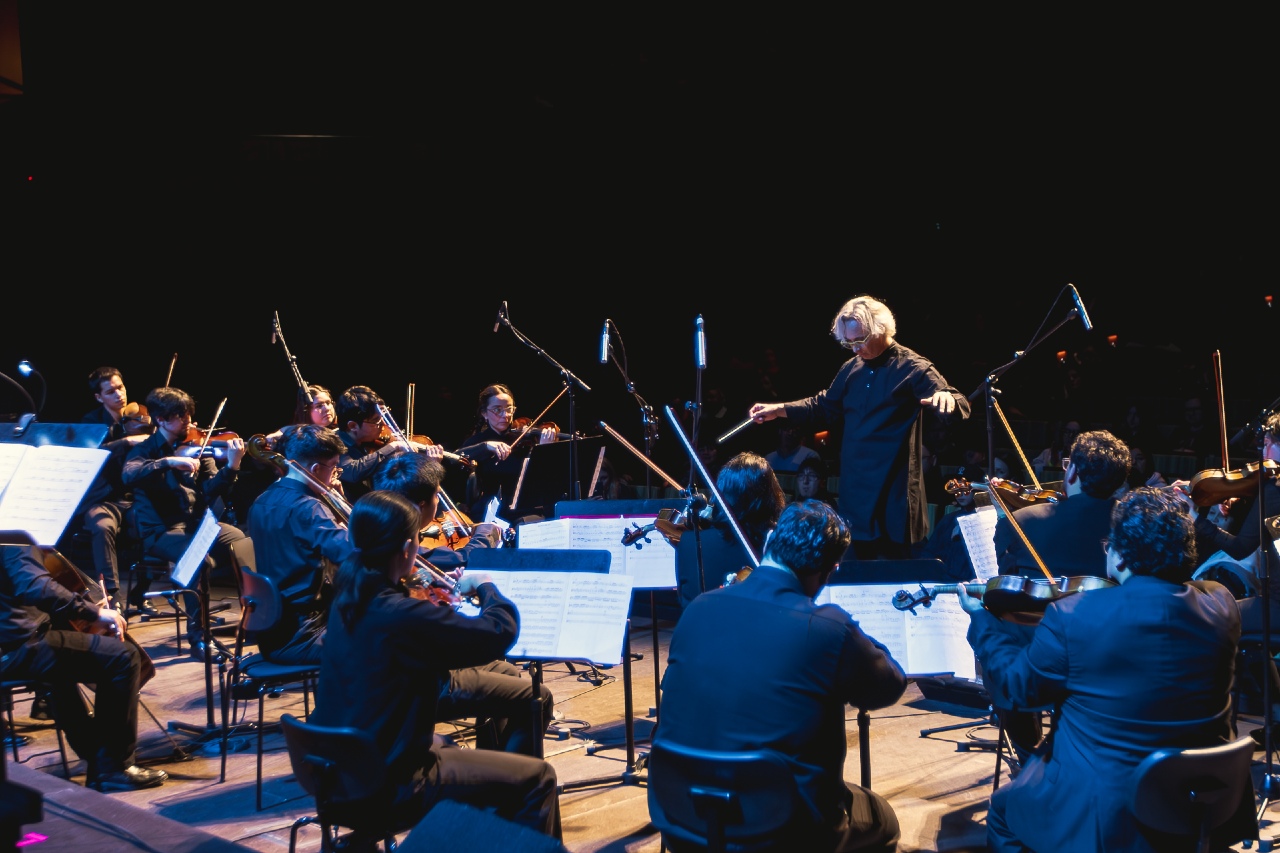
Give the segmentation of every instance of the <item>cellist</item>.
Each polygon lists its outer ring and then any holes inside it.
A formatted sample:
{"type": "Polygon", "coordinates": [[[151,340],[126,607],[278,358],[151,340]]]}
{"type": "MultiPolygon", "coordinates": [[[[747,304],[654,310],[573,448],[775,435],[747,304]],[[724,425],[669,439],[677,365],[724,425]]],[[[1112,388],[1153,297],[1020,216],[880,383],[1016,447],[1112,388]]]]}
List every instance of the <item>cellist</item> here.
{"type": "Polygon", "coordinates": [[[86,762],[86,785],[103,792],[126,791],[160,786],[169,776],[165,771],[142,767],[136,764],[137,718],[142,661],[138,647],[125,642],[125,619],[114,608],[97,606],[86,593],[73,593],[49,575],[37,546],[0,545],[0,680],[36,679],[52,686],[53,710],[73,750],[86,762]],[[80,685],[93,685],[94,701],[91,715],[80,692],[80,685]],[[72,620],[93,623],[99,632],[80,631],[69,627],[72,620]]]}

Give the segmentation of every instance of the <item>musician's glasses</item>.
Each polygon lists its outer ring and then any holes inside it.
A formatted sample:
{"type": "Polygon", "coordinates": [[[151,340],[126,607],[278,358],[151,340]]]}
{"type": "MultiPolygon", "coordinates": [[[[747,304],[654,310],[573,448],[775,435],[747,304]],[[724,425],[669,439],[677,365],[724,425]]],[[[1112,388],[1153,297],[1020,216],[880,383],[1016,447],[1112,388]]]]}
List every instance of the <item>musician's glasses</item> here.
{"type": "Polygon", "coordinates": [[[1104,555],[1108,554],[1110,549],[1110,543],[1108,537],[1104,537],[1100,539],[1100,542],[1104,555]]]}
{"type": "Polygon", "coordinates": [[[514,415],[516,408],[515,406],[509,406],[505,407],[491,407],[486,409],[487,413],[497,416],[504,414],[509,415],[514,415]]]}

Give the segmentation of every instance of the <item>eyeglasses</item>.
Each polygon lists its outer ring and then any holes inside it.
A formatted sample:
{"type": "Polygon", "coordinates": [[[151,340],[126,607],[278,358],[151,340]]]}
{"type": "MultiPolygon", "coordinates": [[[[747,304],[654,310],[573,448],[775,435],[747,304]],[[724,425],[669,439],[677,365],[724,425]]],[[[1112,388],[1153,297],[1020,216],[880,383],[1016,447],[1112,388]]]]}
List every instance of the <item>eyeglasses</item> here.
{"type": "Polygon", "coordinates": [[[373,426],[382,426],[384,422],[382,418],[377,418],[379,419],[362,422],[366,424],[373,426]]]}
{"type": "Polygon", "coordinates": [[[1100,542],[1104,555],[1108,554],[1110,549],[1110,541],[1108,537],[1104,537],[1100,539],[1100,542]]]}
{"type": "Polygon", "coordinates": [[[504,414],[511,415],[516,411],[516,406],[508,406],[506,407],[491,407],[484,410],[488,413],[496,416],[504,414]]]}
{"type": "Polygon", "coordinates": [[[1061,465],[1063,470],[1066,471],[1068,470],[1071,463],[1070,457],[1063,457],[1061,460],[1061,465]]]}
{"type": "Polygon", "coordinates": [[[858,339],[844,339],[840,345],[847,349],[852,349],[857,346],[863,346],[869,339],[872,336],[870,332],[858,339]]]}

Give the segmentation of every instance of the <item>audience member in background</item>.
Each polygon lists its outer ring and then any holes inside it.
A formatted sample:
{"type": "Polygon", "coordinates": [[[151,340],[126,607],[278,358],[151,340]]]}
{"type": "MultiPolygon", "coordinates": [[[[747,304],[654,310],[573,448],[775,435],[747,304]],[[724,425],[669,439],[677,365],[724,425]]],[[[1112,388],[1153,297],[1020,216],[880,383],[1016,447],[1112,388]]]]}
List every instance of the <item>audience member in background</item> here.
{"type": "MultiPolygon", "coordinates": [[[[677,548],[677,571],[678,593],[683,608],[702,592],[722,586],[726,578],[753,564],[723,509],[713,505],[698,516],[699,531],[684,533],[677,548]]],[[[762,552],[767,535],[773,528],[786,503],[786,498],[773,471],[760,455],[747,451],[735,455],[724,464],[716,478],[716,487],[757,559],[762,552]]]]}
{"type": "Polygon", "coordinates": [[[777,425],[777,447],[764,456],[776,473],[789,473],[797,471],[801,463],[807,460],[820,458],[816,450],[806,446],[801,428],[787,420],[780,420],[777,425]]]}
{"type": "Polygon", "coordinates": [[[1172,431],[1169,441],[1171,452],[1195,456],[1197,469],[1205,468],[1205,458],[1209,456],[1221,457],[1221,436],[1216,418],[1206,416],[1201,398],[1195,396],[1185,399],[1183,406],[1183,420],[1172,431]]]}
{"type": "Polygon", "coordinates": [[[1074,442],[1081,431],[1081,421],[1074,419],[1069,419],[1062,422],[1055,432],[1051,444],[1030,461],[1036,477],[1040,482],[1059,480],[1061,476],[1063,461],[1068,455],[1074,442]]]}
{"type": "Polygon", "coordinates": [[[829,492],[827,488],[827,471],[825,463],[817,458],[810,458],[801,463],[795,474],[793,501],[810,500],[819,500],[834,506],[833,496],[829,492]]]}
{"type": "Polygon", "coordinates": [[[625,477],[618,476],[611,461],[606,456],[601,462],[601,467],[591,497],[599,497],[606,500],[620,500],[630,496],[630,484],[625,477]]]}
{"type": "Polygon", "coordinates": [[[1155,469],[1153,459],[1141,445],[1130,445],[1132,464],[1127,482],[1128,488],[1137,488],[1143,486],[1162,487],[1168,485],[1161,473],[1155,469]]]}
{"type": "Polygon", "coordinates": [[[1136,402],[1130,402],[1114,421],[1110,431],[1127,444],[1131,449],[1142,448],[1153,454],[1164,453],[1167,449],[1166,442],[1159,428],[1146,414],[1145,408],[1136,402]]]}

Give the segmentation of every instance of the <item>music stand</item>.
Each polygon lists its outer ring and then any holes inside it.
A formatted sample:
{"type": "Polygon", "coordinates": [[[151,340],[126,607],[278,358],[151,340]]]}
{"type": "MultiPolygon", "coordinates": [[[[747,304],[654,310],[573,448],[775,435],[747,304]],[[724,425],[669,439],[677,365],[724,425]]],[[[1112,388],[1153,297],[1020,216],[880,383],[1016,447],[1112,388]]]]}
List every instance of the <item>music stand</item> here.
{"type": "Polygon", "coordinates": [[[108,427],[104,424],[72,423],[47,423],[33,422],[24,429],[13,423],[0,423],[0,442],[11,443],[22,443],[35,446],[52,445],[87,448],[99,448],[107,435],[108,427]]]}
{"type": "Polygon", "coordinates": [[[534,445],[525,460],[509,506],[511,518],[539,515],[545,518],[550,517],[557,502],[581,494],[580,485],[572,482],[575,469],[572,464],[576,453],[585,453],[593,459],[592,468],[597,464],[595,460],[604,453],[604,436],[599,435],[534,445]]]}
{"type": "MultiPolygon", "coordinates": [[[[475,550],[468,559],[468,572],[499,571],[507,572],[522,571],[562,571],[608,574],[611,562],[611,554],[604,550],[580,549],[531,549],[503,548],[475,550]]],[[[539,727],[542,716],[540,689],[542,682],[542,663],[548,660],[562,660],[570,662],[567,658],[530,658],[519,658],[527,663],[533,685],[532,742],[536,748],[536,757],[542,758],[545,729],[539,727]]],[[[594,668],[596,664],[592,661],[572,659],[594,668]]],[[[624,647],[623,661],[627,660],[624,647]]]]}
{"type": "Polygon", "coordinates": [[[221,512],[220,500],[217,504],[218,513],[208,508],[186,550],[171,571],[171,580],[182,590],[191,591],[193,582],[200,609],[201,634],[204,644],[204,662],[207,718],[205,727],[174,721],[168,722],[168,729],[196,735],[203,743],[213,743],[205,738],[217,737],[220,749],[226,724],[217,725],[214,718],[213,651],[216,645],[220,652],[219,661],[220,672],[219,689],[225,689],[221,675],[225,670],[226,661],[234,654],[215,639],[212,632],[210,573],[204,562],[221,529],[217,519],[221,512]]]}

